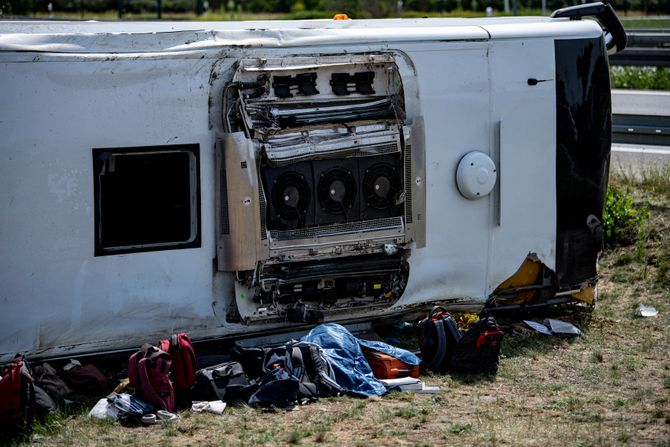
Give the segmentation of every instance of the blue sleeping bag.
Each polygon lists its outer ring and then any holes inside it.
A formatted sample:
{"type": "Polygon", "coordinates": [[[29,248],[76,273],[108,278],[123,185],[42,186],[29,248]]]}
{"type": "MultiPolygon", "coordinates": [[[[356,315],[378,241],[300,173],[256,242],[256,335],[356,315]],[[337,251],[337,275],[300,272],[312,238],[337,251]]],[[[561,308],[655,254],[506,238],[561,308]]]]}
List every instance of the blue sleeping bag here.
{"type": "Polygon", "coordinates": [[[417,365],[421,362],[417,356],[410,352],[379,341],[372,341],[359,339],[342,326],[334,323],[328,323],[317,326],[300,340],[317,344],[323,349],[334,370],[338,384],[348,392],[363,396],[381,396],[387,392],[386,388],[374,375],[362,351],[361,346],[379,351],[397,358],[410,365],[417,365]]]}

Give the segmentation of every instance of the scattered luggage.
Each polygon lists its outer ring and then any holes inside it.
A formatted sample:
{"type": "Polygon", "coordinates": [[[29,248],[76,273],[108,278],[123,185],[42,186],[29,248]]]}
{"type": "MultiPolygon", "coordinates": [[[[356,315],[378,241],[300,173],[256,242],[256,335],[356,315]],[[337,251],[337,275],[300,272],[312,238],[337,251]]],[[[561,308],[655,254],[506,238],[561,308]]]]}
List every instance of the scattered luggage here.
{"type": "Polygon", "coordinates": [[[17,356],[12,362],[2,368],[0,372],[0,432],[8,436],[16,436],[29,434],[32,429],[35,413],[35,392],[33,378],[29,367],[23,356],[17,356]]]}
{"type": "Polygon", "coordinates": [[[474,374],[484,373],[495,374],[498,369],[500,351],[504,334],[500,327],[492,316],[485,316],[475,323],[462,335],[453,318],[444,308],[434,307],[426,319],[420,321],[418,325],[419,335],[419,344],[426,368],[433,371],[443,373],[448,371],[457,373],[474,374]]]}
{"type": "Polygon", "coordinates": [[[49,414],[57,411],[58,407],[56,403],[49,393],[41,387],[35,383],[34,387],[35,393],[35,416],[39,419],[43,418],[49,414]]]}
{"type": "Polygon", "coordinates": [[[72,389],[83,394],[93,396],[105,393],[107,386],[107,377],[92,364],[83,365],[78,360],[72,359],[63,368],[63,376],[72,389]]]}
{"type": "Polygon", "coordinates": [[[415,363],[419,364],[418,358],[410,353],[380,342],[372,342],[358,339],[344,327],[335,323],[327,323],[317,326],[300,339],[320,346],[334,371],[335,379],[339,386],[349,393],[365,397],[385,395],[387,391],[383,384],[374,376],[373,372],[362,351],[361,344],[369,348],[388,351],[397,353],[396,357],[404,357],[408,360],[415,359],[415,363]]]}
{"type": "Polygon", "coordinates": [[[486,316],[477,322],[463,335],[453,351],[451,362],[451,371],[459,373],[474,374],[484,373],[493,374],[497,373],[499,365],[499,357],[504,333],[496,321],[493,316],[486,316]]]}
{"type": "MultiPolygon", "coordinates": [[[[222,413],[227,402],[242,402],[252,405],[286,407],[348,392],[366,396],[385,394],[387,388],[418,392],[438,392],[438,387],[426,387],[418,380],[420,359],[411,352],[381,342],[357,339],[343,326],[331,323],[317,326],[301,340],[270,348],[235,348],[228,357],[240,361],[228,361],[196,370],[198,364],[193,347],[187,334],[181,333],[159,342],[157,347],[146,343],[129,358],[127,386],[135,390],[135,395],[113,393],[105,400],[101,399],[91,412],[91,416],[137,422],[156,408],[155,423],[159,414],[170,415],[170,420],[175,419],[177,389],[190,401],[199,402],[196,409],[204,412],[205,404],[214,402],[217,415],[222,413]],[[413,382],[395,383],[399,380],[408,380],[413,382]],[[387,381],[385,387],[379,379],[387,381]]],[[[493,317],[487,316],[476,322],[465,334],[461,334],[453,318],[444,308],[436,307],[418,324],[420,348],[427,368],[438,372],[479,373],[497,373],[501,344],[504,334],[493,317]]],[[[10,427],[19,432],[27,432],[31,427],[36,413],[45,414],[58,410],[54,397],[61,399],[71,390],[48,363],[36,367],[41,386],[33,382],[33,376],[22,356],[2,369],[0,384],[0,420],[3,431],[10,427]]],[[[88,393],[102,392],[107,384],[107,378],[92,365],[82,365],[78,360],[71,360],[63,369],[63,375],[75,390],[88,393]]]]}
{"type": "Polygon", "coordinates": [[[424,365],[427,370],[442,373],[448,371],[450,364],[453,351],[461,338],[461,334],[455,321],[451,315],[442,307],[436,306],[430,312],[427,317],[419,322],[418,327],[419,345],[424,365]]]}
{"type": "Polygon", "coordinates": [[[33,376],[36,384],[43,388],[50,396],[56,400],[61,401],[67,396],[72,393],[72,389],[67,384],[58,374],[56,369],[52,367],[49,363],[44,363],[33,368],[33,376]]]}
{"type": "MultiPolygon", "coordinates": [[[[262,366],[262,375],[258,380],[258,388],[249,399],[249,404],[262,406],[273,405],[282,407],[315,400],[321,397],[337,396],[344,391],[335,378],[335,373],[328,359],[319,346],[312,343],[295,341],[276,348],[265,349],[262,366]]],[[[258,351],[252,351],[255,355],[258,351]]]]}
{"type": "Polygon", "coordinates": [[[334,371],[330,362],[324,353],[321,347],[315,344],[306,342],[295,342],[287,344],[287,351],[291,352],[293,367],[293,373],[300,381],[300,396],[312,399],[320,397],[327,397],[336,396],[342,394],[343,390],[338,384],[336,380],[334,371]]]}
{"type": "Polygon", "coordinates": [[[239,362],[227,362],[198,370],[196,373],[196,379],[195,386],[192,391],[191,396],[193,401],[213,401],[220,400],[226,402],[232,402],[241,401],[246,403],[256,387],[251,383],[242,366],[239,362]]]}
{"type": "Polygon", "coordinates": [[[393,379],[407,377],[419,378],[420,365],[411,365],[397,358],[382,352],[363,347],[363,352],[374,374],[377,379],[393,379]]]}
{"type": "Polygon", "coordinates": [[[143,400],[159,409],[166,410],[172,412],[175,408],[175,395],[173,385],[168,375],[172,361],[170,354],[156,347],[149,344],[144,344],[139,351],[135,353],[129,358],[128,371],[130,386],[134,388],[137,396],[143,400]]]}
{"type": "Polygon", "coordinates": [[[98,415],[92,414],[94,417],[107,418],[109,414],[111,419],[119,420],[123,425],[136,425],[144,415],[150,414],[154,409],[151,405],[134,396],[125,393],[117,394],[113,393],[105,399],[108,401],[108,408],[101,412],[102,408],[98,409],[98,415]]]}
{"type": "Polygon", "coordinates": [[[241,364],[245,372],[249,378],[254,379],[260,378],[264,374],[263,367],[266,352],[268,348],[254,347],[242,347],[236,344],[230,352],[230,360],[238,362],[241,364]]]}
{"type": "Polygon", "coordinates": [[[162,340],[157,344],[158,348],[170,354],[172,358],[170,371],[175,390],[178,395],[183,394],[192,388],[196,380],[196,372],[198,369],[198,363],[194,349],[189,337],[186,333],[173,334],[169,339],[162,340]]]}

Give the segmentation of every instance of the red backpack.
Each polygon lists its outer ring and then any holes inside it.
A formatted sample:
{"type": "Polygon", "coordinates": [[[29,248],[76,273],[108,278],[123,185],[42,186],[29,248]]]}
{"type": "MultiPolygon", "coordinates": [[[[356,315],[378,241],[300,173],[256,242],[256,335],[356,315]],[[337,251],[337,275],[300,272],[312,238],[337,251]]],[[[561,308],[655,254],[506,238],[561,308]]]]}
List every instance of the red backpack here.
{"type": "Polygon", "coordinates": [[[167,352],[172,356],[171,377],[175,388],[178,394],[189,391],[195,383],[198,366],[195,352],[189,337],[186,333],[179,333],[171,336],[170,339],[162,340],[157,345],[160,349],[167,352]]]}
{"type": "Polygon", "coordinates": [[[31,372],[25,360],[22,356],[18,356],[15,360],[3,367],[0,373],[0,431],[10,434],[25,434],[31,431],[34,417],[35,407],[35,393],[34,384],[31,372]]]}
{"type": "Polygon", "coordinates": [[[168,376],[170,368],[172,362],[170,354],[156,347],[149,344],[144,344],[139,351],[132,355],[129,360],[128,369],[129,383],[135,390],[135,394],[141,399],[157,408],[173,412],[175,408],[175,396],[173,385],[168,376]]]}

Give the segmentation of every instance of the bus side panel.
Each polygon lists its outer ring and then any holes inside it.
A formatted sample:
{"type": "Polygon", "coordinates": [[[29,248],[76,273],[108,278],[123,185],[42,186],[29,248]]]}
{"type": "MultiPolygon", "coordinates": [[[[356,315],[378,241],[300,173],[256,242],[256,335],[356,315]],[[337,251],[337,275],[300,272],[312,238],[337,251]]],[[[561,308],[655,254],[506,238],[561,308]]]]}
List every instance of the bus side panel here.
{"type": "Polygon", "coordinates": [[[489,117],[490,100],[489,95],[487,43],[453,43],[425,44],[421,50],[406,48],[417,70],[422,115],[425,120],[426,166],[426,247],[413,251],[410,260],[410,272],[408,286],[398,304],[413,304],[441,300],[468,299],[469,303],[485,301],[486,264],[489,229],[489,199],[467,200],[459,192],[456,185],[456,169],[461,158],[473,149],[488,153],[492,129],[489,117]]]}
{"type": "Polygon", "coordinates": [[[555,203],[555,162],[554,158],[555,128],[555,109],[553,43],[553,38],[536,38],[492,42],[490,55],[492,92],[492,121],[500,123],[500,132],[492,145],[499,159],[498,181],[499,189],[492,194],[491,222],[492,226],[488,282],[489,294],[517,270],[531,252],[550,269],[554,269],[555,259],[556,212],[555,203]]]}
{"type": "Polygon", "coordinates": [[[217,325],[212,313],[213,205],[213,141],[208,126],[208,60],[109,60],[8,63],[0,64],[0,102],[6,105],[0,112],[0,200],[3,210],[0,216],[0,298],[2,304],[0,354],[70,345],[94,341],[116,340],[116,345],[123,345],[126,338],[143,338],[175,328],[193,329],[217,325]],[[202,240],[200,248],[194,248],[102,256],[94,255],[94,193],[93,148],[114,148],[176,145],[180,144],[199,145],[200,165],[202,240]]]}

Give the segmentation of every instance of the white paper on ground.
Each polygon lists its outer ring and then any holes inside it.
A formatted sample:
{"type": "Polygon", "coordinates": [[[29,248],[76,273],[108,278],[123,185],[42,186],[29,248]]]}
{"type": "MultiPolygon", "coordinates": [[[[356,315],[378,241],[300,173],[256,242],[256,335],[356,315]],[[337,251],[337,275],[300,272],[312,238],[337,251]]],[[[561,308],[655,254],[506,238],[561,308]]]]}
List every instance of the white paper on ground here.
{"type": "Polygon", "coordinates": [[[654,317],[658,315],[658,313],[657,309],[651,306],[647,306],[641,303],[636,311],[636,315],[643,317],[654,317]]]}

